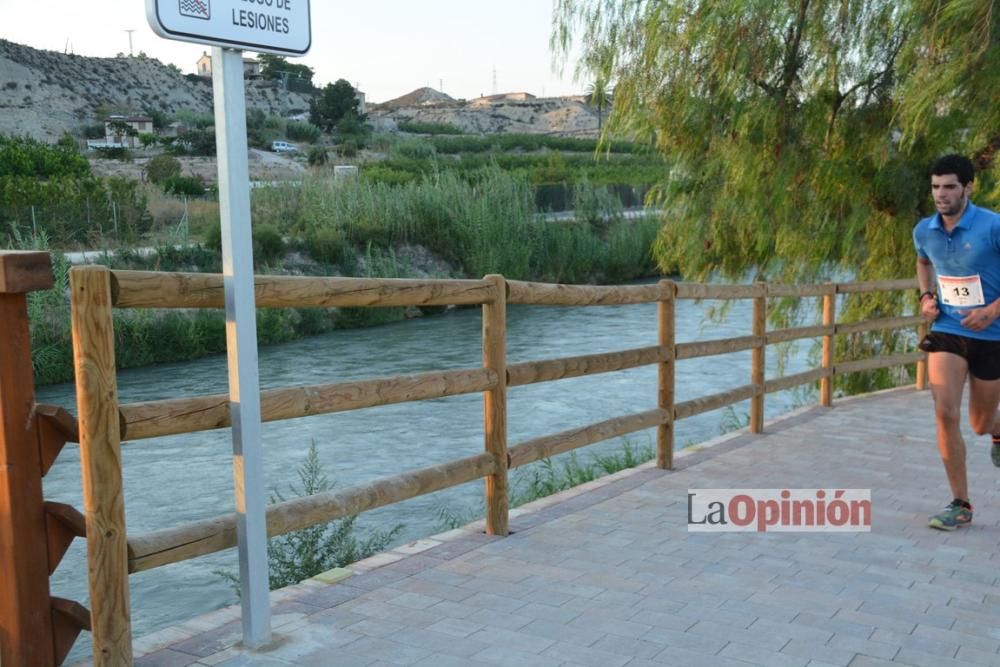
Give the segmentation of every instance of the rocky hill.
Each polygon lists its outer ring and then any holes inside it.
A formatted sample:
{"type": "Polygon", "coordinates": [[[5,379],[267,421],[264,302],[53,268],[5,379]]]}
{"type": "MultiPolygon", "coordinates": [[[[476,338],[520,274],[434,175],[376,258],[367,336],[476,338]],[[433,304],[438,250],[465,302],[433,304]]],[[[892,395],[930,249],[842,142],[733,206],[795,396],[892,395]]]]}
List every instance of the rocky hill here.
{"type": "MultiPolygon", "coordinates": [[[[96,123],[95,112],[101,107],[123,107],[137,114],[151,108],[172,115],[184,110],[210,114],[213,107],[211,81],[182,73],[175,67],[147,57],[96,58],[39,50],[0,39],[0,134],[27,135],[46,141],[55,141],[65,132],[75,133],[82,125],[96,123]]],[[[511,93],[481,97],[470,101],[456,100],[432,88],[421,88],[389,102],[371,106],[369,117],[377,129],[393,131],[400,122],[447,123],[465,132],[482,134],[511,132],[595,137],[599,126],[596,112],[579,97],[537,98],[527,93],[511,93]]],[[[261,109],[270,115],[291,116],[308,110],[308,96],[286,91],[269,81],[247,81],[247,106],[261,109]]]]}
{"type": "Polygon", "coordinates": [[[429,88],[421,88],[400,98],[378,105],[373,105],[369,113],[369,119],[378,129],[393,130],[402,122],[432,123],[450,124],[467,133],[481,134],[500,133],[520,133],[591,137],[598,135],[598,118],[595,110],[584,103],[583,97],[537,98],[529,93],[511,93],[485,96],[468,101],[452,99],[442,93],[429,88]]]}
{"type": "MultiPolygon", "coordinates": [[[[143,57],[96,58],[39,50],[0,39],[0,134],[29,135],[39,139],[53,141],[67,131],[72,132],[83,124],[95,122],[94,113],[100,106],[125,106],[138,113],[151,107],[171,115],[183,110],[210,113],[213,107],[211,81],[192,76],[185,76],[176,67],[143,57]]],[[[272,82],[247,81],[247,105],[274,115],[290,115],[308,110],[308,97],[276,88],[272,82]]]]}

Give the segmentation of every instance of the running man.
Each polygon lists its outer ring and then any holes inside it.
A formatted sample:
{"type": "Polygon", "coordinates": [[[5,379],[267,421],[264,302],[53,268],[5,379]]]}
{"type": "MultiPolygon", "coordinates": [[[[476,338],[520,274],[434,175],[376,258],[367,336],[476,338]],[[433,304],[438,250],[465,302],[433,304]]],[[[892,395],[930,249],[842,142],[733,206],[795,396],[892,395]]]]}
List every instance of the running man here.
{"type": "Polygon", "coordinates": [[[969,198],[973,188],[974,168],[970,159],[960,155],[947,155],[936,161],[931,169],[931,187],[937,214],[921,220],[914,229],[913,238],[917,253],[916,271],[920,292],[920,313],[926,321],[933,322],[930,332],[919,345],[928,354],[928,370],[935,410],[937,443],[954,499],[941,513],[929,517],[929,527],[951,531],[972,521],[973,511],[968,492],[965,443],[960,431],[960,409],[967,376],[970,388],[969,417],[972,430],[979,435],[993,434],[991,457],[994,465],[1000,467],[1000,416],[997,412],[1000,401],[1000,214],[972,205],[969,198]]]}

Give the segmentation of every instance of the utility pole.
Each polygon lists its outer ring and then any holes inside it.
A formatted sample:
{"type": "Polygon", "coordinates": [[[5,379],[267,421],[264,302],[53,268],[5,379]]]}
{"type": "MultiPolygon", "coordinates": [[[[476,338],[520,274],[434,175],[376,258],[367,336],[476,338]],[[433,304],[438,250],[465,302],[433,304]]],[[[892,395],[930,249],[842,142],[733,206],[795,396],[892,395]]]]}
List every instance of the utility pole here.
{"type": "Polygon", "coordinates": [[[492,94],[495,95],[497,94],[497,81],[496,68],[494,65],[492,72],[492,77],[493,87],[492,94]]]}
{"type": "Polygon", "coordinates": [[[126,29],[125,32],[128,33],[129,43],[129,56],[131,57],[133,56],[132,33],[136,30],[132,29],[126,29]]]}

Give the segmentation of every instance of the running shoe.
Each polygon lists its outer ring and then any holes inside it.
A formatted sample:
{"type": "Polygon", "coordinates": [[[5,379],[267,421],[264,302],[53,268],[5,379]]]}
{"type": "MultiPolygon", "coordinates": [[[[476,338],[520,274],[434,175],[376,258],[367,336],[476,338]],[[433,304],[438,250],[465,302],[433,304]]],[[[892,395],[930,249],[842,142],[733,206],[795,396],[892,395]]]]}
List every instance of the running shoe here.
{"type": "Polygon", "coordinates": [[[928,526],[932,528],[949,531],[954,530],[960,526],[971,523],[973,515],[972,507],[967,507],[960,501],[956,499],[951,502],[942,512],[928,518],[928,526]]]}
{"type": "Polygon", "coordinates": [[[1000,434],[993,434],[992,439],[991,458],[992,462],[996,467],[1000,467],[1000,434]]]}

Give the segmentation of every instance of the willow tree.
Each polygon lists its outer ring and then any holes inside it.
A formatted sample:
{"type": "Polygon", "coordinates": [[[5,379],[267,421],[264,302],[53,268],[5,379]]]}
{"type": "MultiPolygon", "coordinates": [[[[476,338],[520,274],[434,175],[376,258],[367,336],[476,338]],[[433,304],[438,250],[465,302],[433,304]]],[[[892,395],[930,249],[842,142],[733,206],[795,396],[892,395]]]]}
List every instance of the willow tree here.
{"type": "Polygon", "coordinates": [[[996,170],[994,154],[1000,142],[1000,11],[986,0],[556,0],[553,45],[567,55],[577,40],[583,47],[580,76],[611,81],[616,92],[604,135],[649,140],[664,156],[669,167],[653,195],[665,216],[655,252],[661,267],[695,279],[717,274],[732,279],[759,278],[813,280],[847,273],[861,279],[912,275],[914,254],[909,234],[917,218],[929,213],[927,166],[936,154],[951,150],[977,156],[981,168],[996,170]]]}
{"type": "MultiPolygon", "coordinates": [[[[664,214],[655,252],[661,268],[694,280],[717,276],[733,280],[813,281],[846,276],[861,279],[908,277],[915,272],[911,231],[917,219],[932,212],[927,166],[939,153],[956,151],[974,156],[980,169],[978,202],[992,205],[1000,199],[996,153],[1000,143],[1000,10],[987,0],[556,0],[552,45],[565,57],[578,41],[583,45],[578,76],[611,81],[616,92],[603,135],[648,141],[662,153],[668,166],[652,197],[664,214]]],[[[838,352],[844,359],[912,346],[912,334],[878,333],[841,339],[838,352]]],[[[899,294],[850,298],[843,316],[848,319],[895,314],[913,305],[914,296],[899,294]]],[[[887,383],[888,376],[852,377],[849,392],[887,383]]],[[[778,319],[795,311],[777,308],[778,319]]]]}

